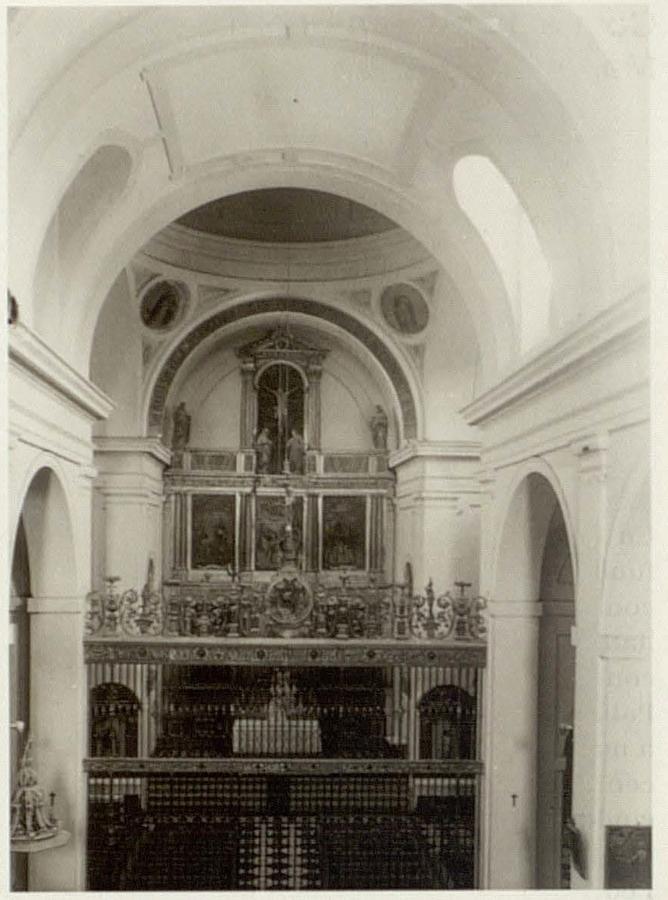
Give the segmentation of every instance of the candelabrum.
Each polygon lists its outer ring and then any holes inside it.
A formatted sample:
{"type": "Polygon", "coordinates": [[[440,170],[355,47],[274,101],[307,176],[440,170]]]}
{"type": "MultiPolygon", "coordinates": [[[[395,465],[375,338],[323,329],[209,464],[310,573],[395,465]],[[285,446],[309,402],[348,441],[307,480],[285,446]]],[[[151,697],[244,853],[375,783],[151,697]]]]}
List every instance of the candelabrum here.
{"type": "Polygon", "coordinates": [[[417,596],[412,599],[413,606],[411,620],[411,631],[415,637],[430,639],[446,639],[452,637],[458,641],[478,640],[484,638],[487,630],[482,612],[486,606],[486,600],[481,597],[469,598],[465,592],[472,584],[465,582],[455,582],[455,586],[459,589],[459,594],[453,597],[449,592],[436,596],[430,579],[425,591],[425,596],[417,596]]]}
{"type": "Polygon", "coordinates": [[[49,793],[50,803],[46,805],[46,792],[39,784],[31,759],[31,739],[28,738],[21,761],[17,778],[17,785],[11,804],[11,819],[10,834],[12,842],[30,842],[44,840],[56,836],[60,830],[60,824],[54,816],[55,793],[49,793]]]}

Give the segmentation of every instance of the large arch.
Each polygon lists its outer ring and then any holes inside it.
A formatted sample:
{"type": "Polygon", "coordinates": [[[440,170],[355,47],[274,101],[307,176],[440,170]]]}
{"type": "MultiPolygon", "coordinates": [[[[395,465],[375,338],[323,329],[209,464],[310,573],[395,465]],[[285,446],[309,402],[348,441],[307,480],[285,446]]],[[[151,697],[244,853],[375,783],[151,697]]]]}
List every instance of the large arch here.
{"type": "Polygon", "coordinates": [[[487,809],[486,860],[488,887],[560,887],[562,784],[554,772],[559,748],[559,726],[573,728],[574,658],[570,640],[575,617],[574,554],[568,514],[559,480],[544,460],[532,459],[520,467],[499,501],[498,537],[496,546],[490,608],[490,655],[488,669],[491,686],[486,703],[486,756],[488,764],[485,788],[487,809]],[[515,872],[508,872],[507,858],[516,859],[515,872]],[[508,817],[509,797],[515,814],[508,817]]]}
{"type": "Polygon", "coordinates": [[[170,388],[179,369],[200,344],[217,331],[232,323],[251,317],[273,313],[293,313],[322,320],[340,328],[365,346],[385,372],[394,389],[401,414],[403,440],[417,439],[422,424],[420,408],[410,382],[402,365],[379,337],[360,321],[344,311],[314,300],[294,297],[271,297],[246,300],[222,309],[200,322],[182,338],[163,363],[154,380],[147,409],[147,430],[151,433],[158,433],[162,426],[166,403],[170,388]]]}

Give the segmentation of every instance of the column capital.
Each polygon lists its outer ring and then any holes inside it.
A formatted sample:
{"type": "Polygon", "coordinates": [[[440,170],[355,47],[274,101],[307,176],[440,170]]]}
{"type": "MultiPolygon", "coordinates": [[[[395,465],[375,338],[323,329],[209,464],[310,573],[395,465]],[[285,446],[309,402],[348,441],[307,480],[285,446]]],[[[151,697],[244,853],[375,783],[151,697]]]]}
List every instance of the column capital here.
{"type": "Polygon", "coordinates": [[[172,455],[171,451],[167,448],[159,437],[153,436],[146,437],[140,436],[119,437],[115,436],[98,436],[93,439],[95,454],[146,454],[166,466],[170,464],[172,455]]]}

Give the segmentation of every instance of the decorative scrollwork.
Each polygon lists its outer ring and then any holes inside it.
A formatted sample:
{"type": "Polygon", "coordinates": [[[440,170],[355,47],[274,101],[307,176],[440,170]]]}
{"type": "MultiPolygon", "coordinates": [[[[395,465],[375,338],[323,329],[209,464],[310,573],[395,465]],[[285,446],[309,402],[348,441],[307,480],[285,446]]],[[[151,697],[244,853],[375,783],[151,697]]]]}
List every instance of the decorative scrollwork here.
{"type": "Polygon", "coordinates": [[[86,634],[95,637],[158,636],[178,638],[230,638],[292,636],[325,640],[408,640],[480,642],[486,639],[485,598],[466,596],[467,583],[456,582],[459,592],[453,597],[448,591],[437,596],[430,580],[423,596],[411,596],[407,585],[382,585],[372,576],[363,584],[355,583],[346,575],[341,575],[339,585],[310,584],[302,575],[284,571],[269,584],[240,582],[212,583],[209,576],[203,582],[165,586],[162,592],[153,588],[152,572],[140,594],[131,589],[119,594],[115,587],[118,578],[106,578],[106,591],[89,593],[86,620],[86,634]]]}

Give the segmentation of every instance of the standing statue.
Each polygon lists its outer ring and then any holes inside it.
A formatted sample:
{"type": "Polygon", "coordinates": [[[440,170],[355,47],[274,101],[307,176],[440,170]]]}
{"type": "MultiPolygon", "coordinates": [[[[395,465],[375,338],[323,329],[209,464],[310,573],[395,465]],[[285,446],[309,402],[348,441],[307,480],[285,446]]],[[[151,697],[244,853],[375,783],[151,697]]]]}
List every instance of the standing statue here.
{"type": "Polygon", "coordinates": [[[289,466],[289,472],[301,474],[304,469],[304,461],[305,449],[304,442],[300,434],[294,429],[292,429],[291,436],[288,440],[286,446],[287,455],[289,466]]]}
{"type": "Polygon", "coordinates": [[[191,416],[187,413],[184,401],[181,401],[174,412],[173,421],[172,450],[181,451],[185,449],[190,439],[191,416]]]}
{"type": "Polygon", "coordinates": [[[374,414],[370,422],[370,426],[373,440],[374,448],[380,450],[387,450],[388,426],[388,418],[384,411],[380,405],[376,405],[374,414]]]}
{"type": "Polygon", "coordinates": [[[268,428],[264,427],[260,432],[256,439],[255,446],[257,462],[257,472],[262,473],[268,473],[270,469],[273,443],[269,435],[268,428]]]}

